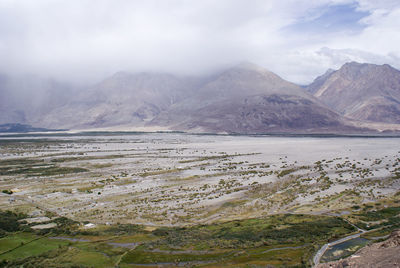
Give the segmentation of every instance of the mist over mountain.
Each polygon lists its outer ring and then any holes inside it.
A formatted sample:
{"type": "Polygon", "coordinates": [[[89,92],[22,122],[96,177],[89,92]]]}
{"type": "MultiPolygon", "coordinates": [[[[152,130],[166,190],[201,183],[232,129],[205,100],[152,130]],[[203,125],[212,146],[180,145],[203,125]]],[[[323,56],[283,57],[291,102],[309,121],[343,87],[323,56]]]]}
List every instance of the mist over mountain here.
{"type": "Polygon", "coordinates": [[[400,123],[400,72],[387,65],[360,64],[354,62],[346,64],[337,71],[329,70],[305,89],[280,77],[276,74],[249,62],[245,62],[231,68],[203,77],[180,76],[166,73],[148,72],[135,73],[119,72],[91,86],[79,87],[49,79],[43,79],[33,76],[15,78],[4,75],[0,77],[0,124],[14,123],[27,124],[40,128],[59,129],[83,129],[108,128],[131,129],[140,128],[152,130],[175,130],[195,132],[234,133],[270,133],[274,132],[299,133],[350,133],[372,131],[364,122],[393,123],[400,123]]]}
{"type": "Polygon", "coordinates": [[[31,75],[17,76],[11,76],[3,74],[0,77],[0,124],[11,123],[26,123],[42,125],[41,118],[58,107],[65,105],[80,89],[69,84],[54,80],[31,75]]]}
{"type": "Polygon", "coordinates": [[[308,91],[332,109],[347,117],[359,120],[376,122],[395,123],[400,123],[400,71],[386,64],[382,65],[366,64],[353,62],[343,65],[338,71],[330,71],[319,77],[308,87],[308,91]]]}
{"type": "Polygon", "coordinates": [[[17,123],[53,129],[134,128],[140,127],[224,132],[305,131],[344,131],[341,126],[352,126],[356,122],[399,123],[399,114],[397,88],[398,79],[393,67],[385,71],[330,70],[309,86],[307,94],[289,80],[300,85],[309,84],[316,76],[329,68],[337,69],[346,62],[356,61],[380,64],[387,63],[399,68],[399,19],[400,6],[396,0],[382,1],[362,0],[346,1],[332,0],[310,1],[247,1],[144,1],[106,0],[68,1],[58,2],[38,0],[34,1],[0,1],[1,26],[0,36],[0,124],[17,123]],[[258,63],[274,73],[248,63],[231,68],[237,63],[247,59],[258,63]]]}
{"type": "Polygon", "coordinates": [[[123,125],[132,126],[144,126],[145,122],[150,121],[161,112],[165,110],[173,104],[181,100],[194,89],[200,80],[193,78],[185,78],[163,73],[142,73],[132,74],[124,72],[120,72],[85,90],[76,96],[67,104],[57,108],[44,116],[42,123],[46,127],[82,128],[106,127],[123,125]]]}

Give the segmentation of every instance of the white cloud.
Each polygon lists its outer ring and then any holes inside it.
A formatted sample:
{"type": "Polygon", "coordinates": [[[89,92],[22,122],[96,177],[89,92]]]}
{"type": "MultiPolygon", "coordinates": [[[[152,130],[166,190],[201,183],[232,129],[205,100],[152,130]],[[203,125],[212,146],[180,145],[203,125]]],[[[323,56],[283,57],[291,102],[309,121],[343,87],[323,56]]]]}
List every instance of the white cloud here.
{"type": "Polygon", "coordinates": [[[244,60],[253,61],[294,82],[306,83],[330,67],[336,67],[350,59],[380,63],[386,62],[396,65],[400,50],[398,46],[400,39],[400,5],[399,1],[347,0],[251,0],[204,0],[200,1],[186,0],[73,0],[69,1],[55,0],[0,0],[0,70],[4,72],[35,72],[70,79],[87,79],[95,80],[120,70],[136,71],[151,70],[192,74],[208,72],[244,60]],[[339,28],[334,32],[318,31],[318,24],[314,32],[290,31],[288,27],[304,21],[310,22],[324,15],[324,11],[335,5],[356,5],[357,9],[372,14],[360,20],[362,30],[356,33],[339,28]]]}

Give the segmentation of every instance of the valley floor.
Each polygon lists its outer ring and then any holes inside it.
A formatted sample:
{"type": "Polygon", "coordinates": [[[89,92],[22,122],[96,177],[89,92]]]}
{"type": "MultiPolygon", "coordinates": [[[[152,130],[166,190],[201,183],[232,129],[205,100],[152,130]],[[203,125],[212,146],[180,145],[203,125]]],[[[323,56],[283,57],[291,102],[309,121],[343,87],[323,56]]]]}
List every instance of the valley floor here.
{"type": "MultiPolygon", "coordinates": [[[[386,235],[400,226],[400,155],[398,138],[340,137],[302,137],[197,135],[173,133],[90,133],[92,134],[4,135],[0,139],[0,205],[16,214],[17,226],[13,231],[5,231],[0,242],[0,259],[17,266],[18,261],[37,263],[49,267],[50,263],[110,267],[117,265],[121,267],[159,265],[234,266],[241,265],[310,266],[313,256],[322,245],[357,231],[356,227],[377,232],[364,239],[386,235]]],[[[344,253],[349,255],[358,248],[354,248],[344,253]]],[[[333,255],[323,261],[336,259],[333,255]]]]}

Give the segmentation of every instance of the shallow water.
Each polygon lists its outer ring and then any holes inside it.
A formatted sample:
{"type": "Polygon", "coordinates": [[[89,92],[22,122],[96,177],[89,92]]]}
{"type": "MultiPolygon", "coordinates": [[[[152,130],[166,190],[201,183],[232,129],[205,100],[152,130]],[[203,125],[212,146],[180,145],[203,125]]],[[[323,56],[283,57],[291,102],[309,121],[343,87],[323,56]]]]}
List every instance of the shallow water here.
{"type": "Polygon", "coordinates": [[[359,249],[364,246],[369,242],[369,240],[364,238],[358,237],[339,244],[333,246],[328,249],[322,257],[321,260],[323,262],[335,261],[348,256],[352,254],[359,249]]]}

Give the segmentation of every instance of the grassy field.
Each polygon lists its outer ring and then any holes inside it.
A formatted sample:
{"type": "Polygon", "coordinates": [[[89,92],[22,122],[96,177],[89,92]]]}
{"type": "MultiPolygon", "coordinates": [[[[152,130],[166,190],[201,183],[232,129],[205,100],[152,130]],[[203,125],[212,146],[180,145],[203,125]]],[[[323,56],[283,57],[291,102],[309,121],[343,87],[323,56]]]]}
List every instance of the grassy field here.
{"type": "Polygon", "coordinates": [[[259,265],[308,266],[311,257],[316,248],[327,241],[337,238],[354,231],[354,227],[337,217],[286,214],[253,219],[241,220],[205,225],[198,225],[187,227],[172,227],[148,228],[138,225],[127,225],[101,226],[88,230],[81,230],[74,221],[64,220],[57,220],[58,226],[44,235],[39,235],[39,231],[9,233],[0,240],[0,252],[10,252],[0,255],[0,259],[5,267],[16,267],[22,264],[30,264],[34,267],[53,267],[51,263],[67,267],[75,265],[83,267],[113,267],[117,264],[123,267],[158,264],[171,265],[192,265],[201,266],[228,265],[238,266],[252,264],[259,265]],[[60,239],[51,239],[57,235],[60,239]],[[130,244],[134,247],[124,247],[130,244]],[[69,235],[61,232],[68,231],[69,235]]]}
{"type": "Polygon", "coordinates": [[[31,256],[35,256],[56,249],[61,246],[64,246],[68,244],[68,242],[60,240],[51,239],[41,236],[35,235],[31,233],[16,233],[18,234],[13,234],[4,238],[0,239],[0,251],[2,252],[0,256],[0,260],[13,260],[24,259],[31,256]],[[11,251],[7,253],[10,249],[11,251]]]}
{"type": "MultiPolygon", "coordinates": [[[[310,267],[313,255],[321,245],[345,236],[355,231],[355,227],[340,217],[300,214],[279,214],[265,217],[182,227],[148,227],[141,225],[124,224],[107,226],[101,225],[85,230],[77,222],[64,218],[56,218],[50,221],[57,223],[57,227],[44,231],[33,230],[20,223],[17,227],[3,222],[1,227],[3,236],[0,240],[0,267],[80,267],[110,267],[171,266],[181,265],[205,267],[241,267],[273,265],[279,267],[310,267]],[[18,231],[6,231],[2,229],[12,226],[18,231]]],[[[347,219],[360,224],[376,223],[369,228],[377,231],[371,232],[371,237],[383,236],[398,227],[400,207],[384,207],[378,210],[382,203],[364,205],[351,215],[346,215],[347,219]]],[[[10,218],[23,216],[1,212],[10,218]]]]}

